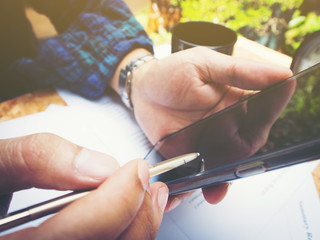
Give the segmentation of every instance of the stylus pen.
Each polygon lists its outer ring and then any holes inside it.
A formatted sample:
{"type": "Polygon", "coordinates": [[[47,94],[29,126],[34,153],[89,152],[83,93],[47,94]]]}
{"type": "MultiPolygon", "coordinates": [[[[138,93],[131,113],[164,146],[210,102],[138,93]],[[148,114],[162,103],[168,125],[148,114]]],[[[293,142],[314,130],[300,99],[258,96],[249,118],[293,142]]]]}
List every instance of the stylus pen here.
{"type": "MultiPolygon", "coordinates": [[[[0,232],[34,220],[38,219],[47,215],[55,213],[74,201],[86,195],[91,191],[88,190],[86,191],[77,191],[46,201],[15,212],[9,214],[0,219],[0,232]]],[[[191,153],[183,155],[177,157],[166,160],[153,165],[149,166],[150,177],[155,176],[181,166],[198,158],[199,153],[191,153]]]]}

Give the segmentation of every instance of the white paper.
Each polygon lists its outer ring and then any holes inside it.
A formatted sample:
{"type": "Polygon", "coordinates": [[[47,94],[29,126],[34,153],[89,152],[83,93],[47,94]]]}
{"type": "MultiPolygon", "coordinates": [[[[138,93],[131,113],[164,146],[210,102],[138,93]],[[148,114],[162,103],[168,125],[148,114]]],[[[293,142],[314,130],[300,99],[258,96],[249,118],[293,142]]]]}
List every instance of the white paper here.
{"type": "Polygon", "coordinates": [[[238,239],[257,239],[261,240],[274,239],[320,239],[320,202],[311,173],[319,161],[317,161],[267,173],[249,178],[235,181],[229,191],[225,199],[219,205],[211,205],[206,203],[200,191],[195,192],[191,197],[175,210],[166,215],[158,235],[158,239],[217,239],[221,240],[238,239]],[[176,225],[177,232],[177,236],[171,231],[167,231],[168,227],[166,222],[176,225]],[[181,235],[186,236],[183,238],[176,238],[181,235]]]}

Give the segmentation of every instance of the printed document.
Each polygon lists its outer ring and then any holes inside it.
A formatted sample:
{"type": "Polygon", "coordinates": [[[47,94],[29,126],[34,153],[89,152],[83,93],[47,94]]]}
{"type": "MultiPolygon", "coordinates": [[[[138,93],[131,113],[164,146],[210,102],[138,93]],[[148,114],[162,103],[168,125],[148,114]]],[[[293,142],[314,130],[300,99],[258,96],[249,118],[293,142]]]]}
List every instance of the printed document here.
{"type": "MultiPolygon", "coordinates": [[[[192,196],[175,209],[165,215],[157,237],[158,240],[210,239],[229,240],[239,239],[254,240],[274,239],[307,240],[320,240],[320,200],[313,174],[320,162],[316,161],[236,181],[232,184],[226,197],[220,204],[212,205],[205,202],[200,190],[195,191],[192,196]]],[[[82,146],[106,153],[115,157],[122,165],[131,159],[144,157],[151,146],[135,121],[133,114],[124,107],[116,94],[111,93],[95,101],[90,101],[63,90],[59,90],[59,93],[69,106],[51,106],[44,112],[39,113],[0,123],[0,139],[15,137],[42,132],[51,132],[82,146]]],[[[10,209],[11,212],[54,197],[66,193],[48,190],[29,189],[15,193],[10,209]]],[[[12,231],[29,226],[35,226],[45,219],[41,219],[10,230],[12,231]]]]}

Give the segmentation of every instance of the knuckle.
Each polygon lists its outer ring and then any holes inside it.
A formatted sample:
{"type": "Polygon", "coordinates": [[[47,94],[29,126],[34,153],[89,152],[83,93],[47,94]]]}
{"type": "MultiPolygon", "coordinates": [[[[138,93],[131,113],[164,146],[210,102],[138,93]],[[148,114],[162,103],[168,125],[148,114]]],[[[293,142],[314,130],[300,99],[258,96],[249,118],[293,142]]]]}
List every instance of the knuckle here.
{"type": "Polygon", "coordinates": [[[237,86],[240,84],[237,82],[238,68],[238,64],[235,62],[231,64],[228,70],[228,71],[230,74],[230,81],[232,85],[232,86],[239,87],[241,86],[237,86]]]}
{"type": "Polygon", "coordinates": [[[44,133],[42,134],[38,134],[30,135],[22,139],[18,148],[18,152],[19,158],[28,170],[32,172],[40,170],[46,167],[49,159],[51,159],[55,149],[54,145],[58,144],[62,140],[55,135],[48,133],[44,133]],[[50,147],[48,147],[49,141],[50,143],[50,147]]]}
{"type": "Polygon", "coordinates": [[[203,46],[197,46],[193,48],[195,52],[204,53],[208,52],[208,48],[203,46]]]}

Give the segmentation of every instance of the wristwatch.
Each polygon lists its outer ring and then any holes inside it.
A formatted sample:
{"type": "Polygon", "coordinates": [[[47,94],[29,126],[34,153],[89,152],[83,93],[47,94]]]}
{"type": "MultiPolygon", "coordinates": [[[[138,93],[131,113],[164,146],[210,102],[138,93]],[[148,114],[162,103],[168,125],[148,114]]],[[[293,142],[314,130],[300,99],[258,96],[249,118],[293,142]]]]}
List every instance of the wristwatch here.
{"type": "Polygon", "coordinates": [[[123,69],[121,69],[119,79],[119,87],[121,95],[121,99],[124,104],[130,109],[133,109],[133,105],[131,99],[131,86],[133,75],[133,71],[146,62],[155,58],[153,55],[149,54],[142,56],[134,60],[123,69]]]}

